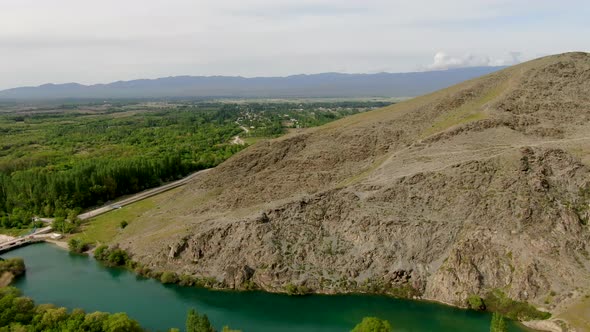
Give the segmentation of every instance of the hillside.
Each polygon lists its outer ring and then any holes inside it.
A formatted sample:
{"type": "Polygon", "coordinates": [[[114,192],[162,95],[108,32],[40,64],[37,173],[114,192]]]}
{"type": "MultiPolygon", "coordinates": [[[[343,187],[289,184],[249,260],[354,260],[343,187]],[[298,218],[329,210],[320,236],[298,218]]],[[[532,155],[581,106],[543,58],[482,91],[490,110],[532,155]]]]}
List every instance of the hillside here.
{"type": "Polygon", "coordinates": [[[415,99],[252,146],[192,182],[129,225],[113,242],[128,250],[134,258],[156,269],[216,278],[232,289],[253,282],[265,290],[284,291],[288,284],[303,285],[316,292],[400,290],[426,298],[463,306],[468,295],[482,295],[499,288],[513,299],[530,302],[558,314],[589,291],[590,246],[590,54],[570,53],[534,60],[415,99]]]}
{"type": "Polygon", "coordinates": [[[184,76],[116,82],[108,84],[84,85],[74,83],[62,84],[47,84],[36,87],[22,87],[0,91],[0,100],[40,100],[63,99],[98,99],[149,98],[240,97],[252,98],[317,97],[406,97],[420,95],[499,70],[504,67],[475,67],[438,71],[403,73],[354,74],[327,73],[308,75],[297,75],[285,77],[259,77],[253,78],[218,76],[205,77],[201,76],[184,76]]]}

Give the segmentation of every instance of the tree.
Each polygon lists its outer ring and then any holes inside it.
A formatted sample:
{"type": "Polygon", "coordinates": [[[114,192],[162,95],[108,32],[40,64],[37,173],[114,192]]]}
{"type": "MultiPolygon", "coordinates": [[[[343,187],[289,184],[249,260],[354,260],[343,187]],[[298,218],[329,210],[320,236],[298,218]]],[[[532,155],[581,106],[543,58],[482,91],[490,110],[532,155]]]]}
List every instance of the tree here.
{"type": "Polygon", "coordinates": [[[68,220],[72,223],[76,223],[76,222],[78,219],[79,210],[77,209],[71,209],[67,211],[67,220],[68,220]]]}
{"type": "Polygon", "coordinates": [[[128,226],[128,222],[124,220],[120,222],[120,226],[122,230],[123,229],[127,227],[128,226]]]}
{"type": "Polygon", "coordinates": [[[120,249],[114,249],[114,250],[110,252],[107,259],[110,264],[117,266],[121,266],[126,264],[129,259],[128,255],[127,254],[124,250],[120,249]]]}
{"type": "Polygon", "coordinates": [[[391,332],[392,328],[389,322],[375,317],[365,317],[359,324],[355,326],[351,332],[391,332]]]}
{"type": "Polygon", "coordinates": [[[508,331],[504,318],[501,314],[497,313],[493,313],[492,317],[491,324],[490,332],[506,332],[508,331]]]}
{"type": "Polygon", "coordinates": [[[71,252],[75,252],[78,253],[79,251],[80,241],[77,239],[73,238],[68,241],[68,247],[71,252]]]}
{"type": "Polygon", "coordinates": [[[108,246],[105,245],[101,245],[95,249],[94,253],[94,257],[98,260],[100,261],[104,261],[108,255],[109,254],[109,250],[108,246]]]}
{"type": "Polygon", "coordinates": [[[201,315],[194,309],[190,309],[187,316],[186,325],[186,332],[215,332],[215,330],[211,324],[207,316],[205,315],[201,315]]]}
{"type": "Polygon", "coordinates": [[[109,316],[103,323],[103,330],[106,332],[141,332],[142,330],[140,326],[137,321],[131,319],[124,313],[117,313],[109,316]]]}
{"type": "Polygon", "coordinates": [[[68,241],[68,245],[69,249],[71,252],[80,254],[88,250],[89,248],[89,243],[84,242],[80,240],[73,238],[68,241]]]}

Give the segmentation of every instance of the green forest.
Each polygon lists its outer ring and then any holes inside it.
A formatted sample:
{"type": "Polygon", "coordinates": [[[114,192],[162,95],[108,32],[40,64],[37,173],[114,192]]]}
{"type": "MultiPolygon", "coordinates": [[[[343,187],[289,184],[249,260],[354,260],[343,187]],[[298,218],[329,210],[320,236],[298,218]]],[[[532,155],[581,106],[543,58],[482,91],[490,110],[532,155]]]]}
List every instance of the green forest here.
{"type": "Polygon", "coordinates": [[[139,192],[183,177],[193,172],[215,166],[247,146],[247,144],[232,144],[232,137],[276,137],[293,128],[302,128],[320,125],[346,116],[389,104],[384,102],[326,102],[322,103],[264,102],[178,102],[168,103],[69,104],[50,107],[34,107],[18,109],[0,110],[0,228],[30,228],[34,217],[68,217],[90,207],[102,205],[119,197],[139,192]]]}

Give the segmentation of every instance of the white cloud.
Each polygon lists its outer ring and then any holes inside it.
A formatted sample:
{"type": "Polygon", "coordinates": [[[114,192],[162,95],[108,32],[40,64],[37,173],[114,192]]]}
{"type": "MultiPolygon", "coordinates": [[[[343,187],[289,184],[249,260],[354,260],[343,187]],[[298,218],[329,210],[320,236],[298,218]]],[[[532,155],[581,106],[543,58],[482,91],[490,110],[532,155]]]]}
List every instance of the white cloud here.
{"type": "Polygon", "coordinates": [[[521,52],[511,52],[503,58],[498,58],[494,59],[484,55],[467,54],[459,56],[453,56],[439,50],[434,56],[433,63],[424,68],[428,70],[442,70],[460,68],[488,66],[505,66],[517,64],[521,62],[520,58],[521,52]]]}
{"type": "Polygon", "coordinates": [[[588,18],[590,14],[590,3],[586,0],[569,0],[568,7],[552,0],[414,0],[254,0],[114,0],[92,1],[68,0],[0,0],[0,89],[23,85],[69,82],[94,83],[126,79],[180,75],[228,75],[261,76],[335,71],[360,72],[388,71],[393,72],[466,65],[507,64],[515,61],[506,52],[521,49],[523,59],[570,50],[590,50],[588,18]],[[432,55],[438,50],[446,50],[446,54],[439,55],[436,62],[432,63],[432,55]]]}

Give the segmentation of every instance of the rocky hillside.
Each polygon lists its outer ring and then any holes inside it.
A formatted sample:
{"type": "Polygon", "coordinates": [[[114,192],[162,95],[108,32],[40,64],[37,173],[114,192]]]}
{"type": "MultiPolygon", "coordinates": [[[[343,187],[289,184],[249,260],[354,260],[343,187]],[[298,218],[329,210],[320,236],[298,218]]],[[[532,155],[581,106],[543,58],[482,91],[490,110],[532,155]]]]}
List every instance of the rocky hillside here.
{"type": "Polygon", "coordinates": [[[266,290],[279,291],[299,286],[318,292],[364,291],[385,291],[401,295],[413,295],[463,306],[468,296],[500,289],[512,298],[557,310],[588,290],[590,263],[590,54],[571,53],[534,60],[409,101],[252,146],[191,183],[167,201],[141,217],[146,221],[131,224],[114,242],[131,252],[135,259],[157,269],[217,279],[229,287],[239,288],[253,283],[266,290]]]}

